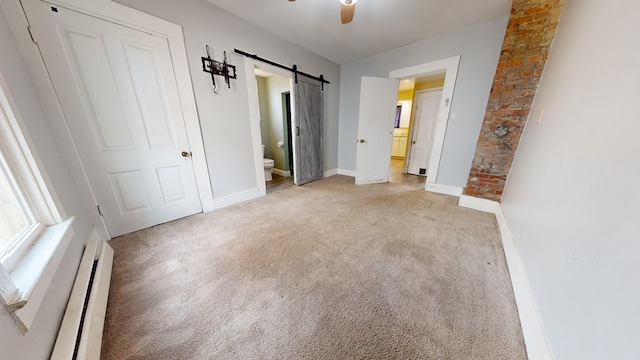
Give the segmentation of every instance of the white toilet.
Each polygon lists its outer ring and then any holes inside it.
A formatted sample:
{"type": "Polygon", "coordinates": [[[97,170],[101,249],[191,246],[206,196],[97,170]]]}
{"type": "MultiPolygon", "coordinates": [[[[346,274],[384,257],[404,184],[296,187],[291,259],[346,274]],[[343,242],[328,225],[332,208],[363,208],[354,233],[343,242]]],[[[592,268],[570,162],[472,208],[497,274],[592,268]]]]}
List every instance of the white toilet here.
{"type": "Polygon", "coordinates": [[[274,166],[274,160],[264,158],[265,149],[265,145],[262,145],[263,159],[264,171],[265,181],[270,181],[273,179],[272,176],[272,170],[274,166]]]}

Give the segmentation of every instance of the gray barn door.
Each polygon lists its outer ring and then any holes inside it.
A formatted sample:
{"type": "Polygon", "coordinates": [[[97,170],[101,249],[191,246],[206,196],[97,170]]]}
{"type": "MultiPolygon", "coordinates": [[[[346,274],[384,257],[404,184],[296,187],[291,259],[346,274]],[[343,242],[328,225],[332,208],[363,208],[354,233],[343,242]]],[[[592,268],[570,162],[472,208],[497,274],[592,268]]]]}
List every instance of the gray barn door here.
{"type": "Polygon", "coordinates": [[[294,180],[297,185],[301,185],[307,183],[317,180],[322,179],[324,174],[323,165],[323,93],[320,82],[298,75],[298,79],[295,85],[295,98],[296,136],[296,154],[294,174],[294,180]]]}

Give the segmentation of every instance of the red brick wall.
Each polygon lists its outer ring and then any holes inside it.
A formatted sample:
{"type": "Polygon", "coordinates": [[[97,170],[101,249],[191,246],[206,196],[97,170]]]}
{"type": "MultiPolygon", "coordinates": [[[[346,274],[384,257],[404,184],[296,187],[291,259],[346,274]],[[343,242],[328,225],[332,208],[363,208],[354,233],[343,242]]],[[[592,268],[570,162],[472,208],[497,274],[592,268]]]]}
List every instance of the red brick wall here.
{"type": "Polygon", "coordinates": [[[564,0],[514,0],[500,57],[469,177],[464,194],[499,201],[525,124],[527,120],[533,99],[543,70],[559,18],[564,4],[564,0]]]}

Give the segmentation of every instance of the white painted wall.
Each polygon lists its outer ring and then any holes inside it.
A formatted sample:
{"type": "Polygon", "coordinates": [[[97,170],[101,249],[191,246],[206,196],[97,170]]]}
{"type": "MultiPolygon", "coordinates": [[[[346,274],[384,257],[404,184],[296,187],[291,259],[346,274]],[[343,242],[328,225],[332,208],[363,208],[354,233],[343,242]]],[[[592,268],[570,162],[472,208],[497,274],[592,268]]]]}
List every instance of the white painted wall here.
{"type": "MultiPolygon", "coordinates": [[[[118,2],[183,26],[187,51],[209,168],[211,176],[214,197],[222,197],[257,188],[249,117],[248,94],[246,76],[255,74],[245,74],[243,68],[243,57],[234,54],[232,49],[237,48],[289,66],[297,64],[300,70],[315,75],[323,74],[332,84],[325,86],[324,156],[326,169],[335,169],[337,165],[338,111],[340,84],[340,70],[338,65],[271,34],[203,0],[166,1],[142,0],[118,0],[118,2]],[[238,66],[238,80],[232,80],[231,90],[221,85],[219,95],[213,95],[210,77],[201,70],[201,56],[205,55],[205,44],[210,44],[213,58],[221,61],[224,51],[228,51],[229,63],[238,66]]],[[[217,77],[218,84],[224,84],[223,78],[217,77]]]]}
{"type": "Polygon", "coordinates": [[[264,158],[271,158],[270,147],[270,133],[268,95],[266,85],[266,78],[262,77],[256,76],[258,94],[260,117],[260,129],[261,135],[262,145],[265,145],[265,151],[263,155],[264,158]]]}
{"type": "Polygon", "coordinates": [[[411,100],[403,100],[398,102],[399,105],[401,105],[401,112],[399,128],[408,128],[410,124],[411,117],[412,105],[413,101],[411,100]]]}
{"type": "Polygon", "coordinates": [[[449,120],[438,177],[438,183],[460,187],[465,186],[475,150],[501,48],[508,19],[508,14],[501,17],[438,36],[341,66],[340,132],[338,165],[339,169],[354,170],[356,165],[356,146],[361,76],[388,77],[390,71],[459,55],[461,59],[451,112],[456,114],[456,120],[449,120]]]}
{"type": "Polygon", "coordinates": [[[8,91],[14,99],[35,147],[32,151],[39,157],[44,165],[44,171],[48,176],[63,206],[69,215],[75,215],[74,231],[75,235],[51,285],[33,325],[27,334],[23,336],[4,307],[0,307],[0,359],[29,360],[48,359],[57,335],[57,331],[67,302],[79,263],[84,244],[88,237],[92,226],[89,223],[72,179],[59,148],[54,139],[44,112],[41,106],[16,43],[6,20],[5,14],[0,8],[0,69],[8,85],[8,91]]]}
{"type": "Polygon", "coordinates": [[[640,259],[640,190],[637,185],[640,174],[640,127],[638,101],[640,97],[640,4],[637,0],[620,0],[610,3],[594,0],[567,0],[566,4],[532,110],[505,188],[502,206],[527,272],[530,283],[555,359],[640,359],[640,259]],[[536,124],[536,117],[544,109],[540,124],[536,124]]]}
{"type": "Polygon", "coordinates": [[[289,170],[284,146],[281,148],[277,147],[277,142],[283,141],[286,145],[285,128],[282,99],[282,92],[291,91],[290,80],[291,79],[275,75],[267,78],[266,83],[269,105],[270,137],[269,152],[271,157],[274,161],[274,168],[285,171],[289,170]]]}

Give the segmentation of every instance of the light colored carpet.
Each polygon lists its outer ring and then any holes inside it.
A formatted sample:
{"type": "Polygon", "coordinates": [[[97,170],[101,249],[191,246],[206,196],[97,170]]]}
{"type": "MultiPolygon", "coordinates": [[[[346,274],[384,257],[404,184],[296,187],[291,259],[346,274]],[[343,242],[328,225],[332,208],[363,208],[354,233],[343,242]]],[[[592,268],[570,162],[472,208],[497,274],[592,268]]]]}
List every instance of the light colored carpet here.
{"type": "Polygon", "coordinates": [[[352,178],[336,176],[300,187],[291,187],[246,203],[164,224],[114,239],[110,243],[116,252],[103,341],[102,359],[526,359],[519,321],[501,244],[493,216],[456,206],[457,198],[433,194],[405,185],[391,184],[355,186],[352,178]]]}

